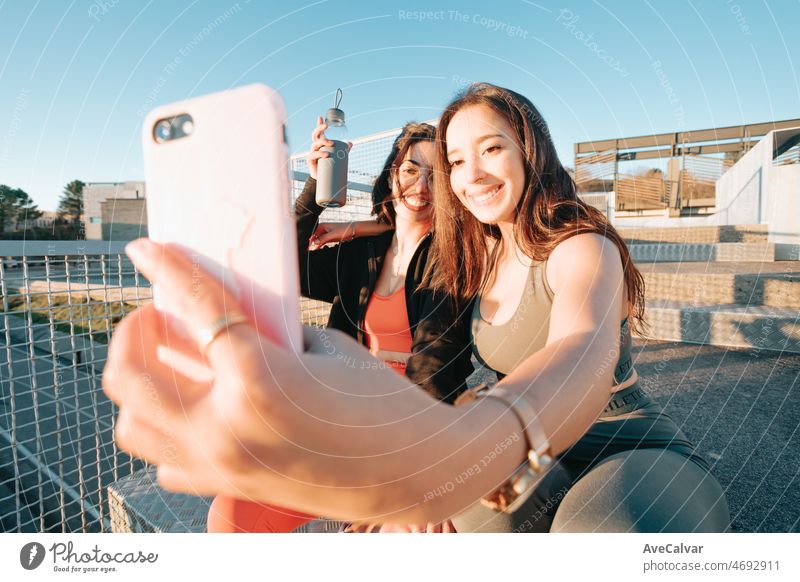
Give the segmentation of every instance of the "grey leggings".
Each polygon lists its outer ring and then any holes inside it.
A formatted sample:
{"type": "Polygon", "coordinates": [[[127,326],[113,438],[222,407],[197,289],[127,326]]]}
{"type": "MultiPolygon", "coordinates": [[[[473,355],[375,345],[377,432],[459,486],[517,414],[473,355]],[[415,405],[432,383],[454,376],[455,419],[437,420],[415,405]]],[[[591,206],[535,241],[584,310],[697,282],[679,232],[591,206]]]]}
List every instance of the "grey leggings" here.
{"type": "Polygon", "coordinates": [[[723,490],[693,446],[672,420],[638,388],[634,387],[616,396],[621,406],[610,405],[604,414],[576,444],[560,456],[536,488],[515,501],[508,512],[498,513],[478,503],[452,520],[458,532],[724,532],[730,526],[730,515],[723,490]]]}

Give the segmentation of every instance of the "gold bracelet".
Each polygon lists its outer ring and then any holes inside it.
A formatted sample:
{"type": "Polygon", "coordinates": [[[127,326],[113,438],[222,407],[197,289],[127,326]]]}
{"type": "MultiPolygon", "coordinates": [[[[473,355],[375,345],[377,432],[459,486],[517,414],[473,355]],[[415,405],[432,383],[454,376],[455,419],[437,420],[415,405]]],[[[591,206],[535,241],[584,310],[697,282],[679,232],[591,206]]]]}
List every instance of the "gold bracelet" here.
{"type": "Polygon", "coordinates": [[[534,487],[552,463],[551,449],[549,441],[538,420],[538,414],[525,398],[511,392],[503,387],[490,387],[486,384],[481,384],[461,394],[454,403],[457,406],[483,398],[492,398],[502,401],[520,421],[528,450],[526,459],[503,484],[494,491],[480,500],[482,504],[498,512],[505,512],[516,499],[534,487]]]}

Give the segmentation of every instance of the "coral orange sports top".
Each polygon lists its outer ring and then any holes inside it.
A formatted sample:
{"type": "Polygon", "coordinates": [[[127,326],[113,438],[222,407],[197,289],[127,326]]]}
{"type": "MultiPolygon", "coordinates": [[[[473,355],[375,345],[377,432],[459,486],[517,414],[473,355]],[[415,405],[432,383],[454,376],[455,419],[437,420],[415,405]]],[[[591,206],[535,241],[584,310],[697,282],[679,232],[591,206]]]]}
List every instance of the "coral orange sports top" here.
{"type": "Polygon", "coordinates": [[[371,353],[384,361],[399,373],[405,374],[406,363],[411,354],[412,339],[408,317],[405,295],[405,288],[402,287],[387,297],[373,293],[370,299],[365,316],[365,328],[367,343],[371,353]]]}

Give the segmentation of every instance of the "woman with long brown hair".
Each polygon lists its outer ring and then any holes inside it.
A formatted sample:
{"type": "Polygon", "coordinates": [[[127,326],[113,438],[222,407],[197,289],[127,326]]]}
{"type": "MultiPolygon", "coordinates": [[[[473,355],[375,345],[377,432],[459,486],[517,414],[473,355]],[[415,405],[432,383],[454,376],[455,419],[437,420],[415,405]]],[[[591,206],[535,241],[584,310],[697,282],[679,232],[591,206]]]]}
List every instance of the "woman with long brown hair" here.
{"type": "MultiPolygon", "coordinates": [[[[309,512],[347,519],[404,524],[453,520],[458,531],[725,531],[730,519],[723,491],[682,431],[644,393],[631,363],[630,328],[643,325],[643,285],[623,241],[602,215],[580,203],[568,174],[559,162],[544,121],[526,97],[492,85],[475,85],[447,107],[440,122],[436,155],[435,232],[428,285],[459,297],[470,318],[474,352],[502,378],[496,385],[467,393],[453,408],[420,391],[409,391],[401,376],[363,365],[359,370],[342,362],[370,362],[370,355],[347,338],[306,332],[307,351],[300,365],[286,363],[282,350],[262,344],[252,328],[236,324],[203,344],[217,376],[208,387],[181,383],[182,401],[173,405],[172,372],[149,353],[170,333],[149,308],[140,309],[116,330],[104,378],[104,389],[122,407],[116,435],[121,446],[158,464],[160,482],[169,489],[227,493],[234,487],[262,500],[309,512]],[[150,420],[153,400],[135,397],[143,369],[163,397],[161,414],[186,426],[169,435],[182,455],[169,459],[162,453],[163,429],[150,420]],[[234,434],[206,443],[204,434],[230,433],[232,429],[196,432],[199,425],[235,427],[234,434]],[[239,404],[221,409],[209,405],[221,392],[239,404]]],[[[177,291],[197,284],[190,262],[166,248],[139,240],[128,252],[150,280],[177,291]]],[[[207,289],[187,308],[186,325],[203,338],[205,327],[225,313],[225,294],[212,280],[202,280],[207,289]]]]}
{"type": "MultiPolygon", "coordinates": [[[[576,371],[586,367],[580,358],[589,354],[589,347],[603,346],[607,356],[601,366],[614,370],[611,389],[596,381],[580,387],[568,383],[529,398],[545,435],[560,425],[580,437],[567,445],[546,477],[551,481],[548,493],[563,491],[535,510],[542,524],[530,524],[530,529],[541,530],[554,515],[557,529],[584,531],[596,528],[661,530],[670,527],[688,531],[706,527],[725,529],[728,519],[724,497],[709,468],[674,422],[645,394],[632,363],[631,330],[644,328],[644,282],[623,240],[603,214],[577,198],[575,184],[559,160],[547,126],[535,106],[525,96],[488,84],[477,84],[446,108],[440,119],[436,159],[436,229],[430,275],[433,287],[457,296],[476,297],[470,307],[473,350],[479,360],[502,376],[534,379],[556,365],[552,360],[541,372],[530,366],[530,357],[552,346],[574,343],[576,360],[559,364],[576,371]],[[639,480],[665,495],[662,502],[642,491],[639,480]],[[677,508],[691,496],[693,503],[664,514],[664,508],[677,508]],[[457,243],[464,253],[457,257],[448,251],[457,243]],[[599,417],[584,431],[579,430],[591,416],[599,417]]],[[[460,530],[508,529],[514,522],[496,517],[479,504],[455,520],[460,530]]],[[[595,378],[605,375],[598,367],[595,378]]]]}

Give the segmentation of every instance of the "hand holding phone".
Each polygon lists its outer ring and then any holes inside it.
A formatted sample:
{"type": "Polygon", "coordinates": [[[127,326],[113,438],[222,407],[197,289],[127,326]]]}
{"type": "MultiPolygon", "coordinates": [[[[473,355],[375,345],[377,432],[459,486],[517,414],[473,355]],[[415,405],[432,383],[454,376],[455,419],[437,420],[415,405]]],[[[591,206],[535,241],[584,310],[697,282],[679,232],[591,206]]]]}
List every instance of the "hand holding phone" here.
{"type": "MultiPolygon", "coordinates": [[[[289,212],[288,148],[285,142],[285,109],[279,93],[263,85],[251,85],[166,105],[153,110],[144,121],[143,136],[149,236],[153,241],[176,244],[195,262],[213,274],[235,295],[241,309],[262,336],[300,354],[303,349],[298,303],[299,287],[294,221],[289,212]]],[[[208,531],[291,531],[312,517],[261,504],[218,497],[210,510],[208,531]]],[[[202,362],[187,360],[165,346],[159,346],[160,358],[191,377],[207,372],[202,362]]],[[[180,308],[180,297],[171,296],[169,289],[153,288],[157,309],[174,315],[180,308]]]]}

